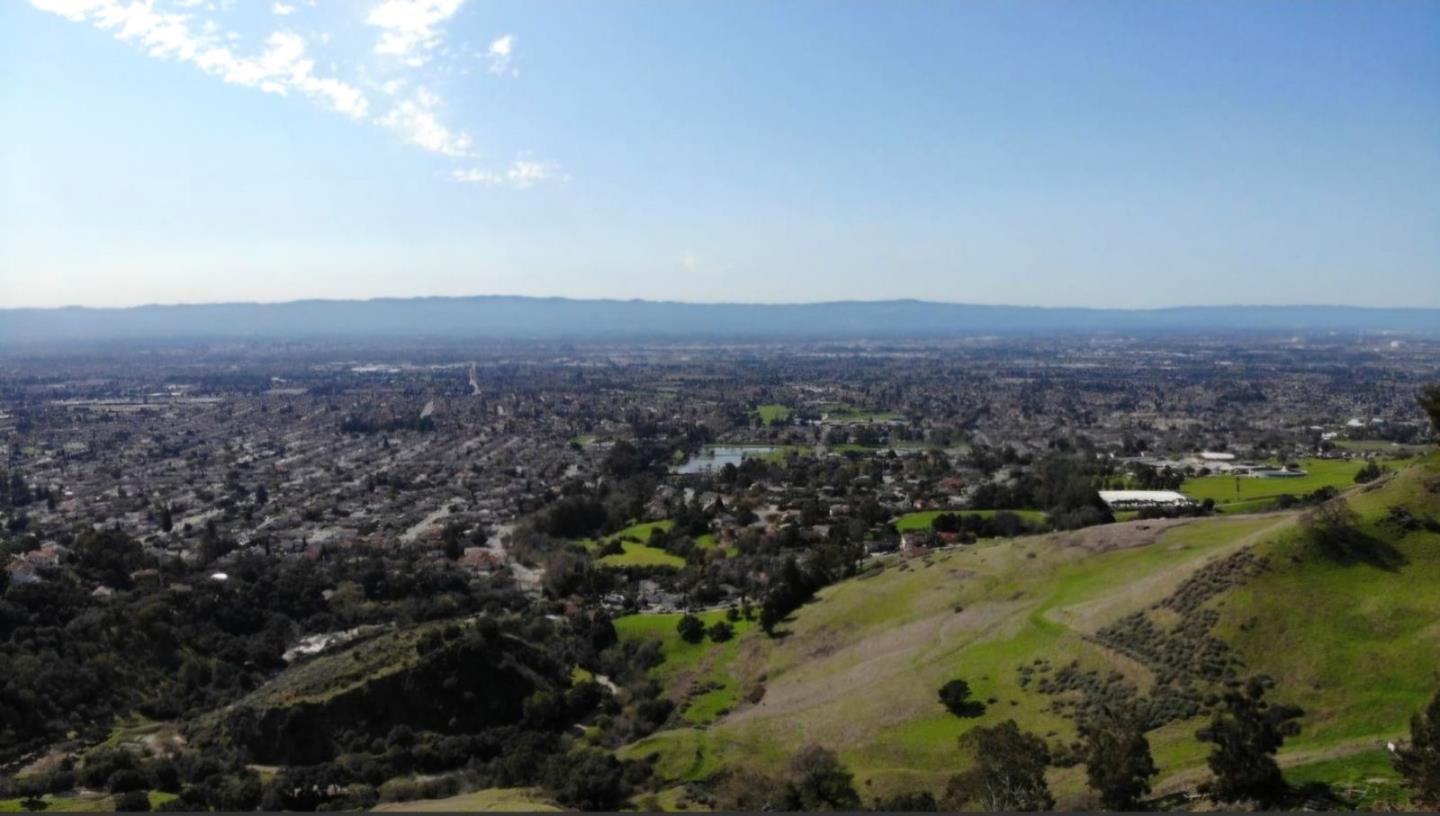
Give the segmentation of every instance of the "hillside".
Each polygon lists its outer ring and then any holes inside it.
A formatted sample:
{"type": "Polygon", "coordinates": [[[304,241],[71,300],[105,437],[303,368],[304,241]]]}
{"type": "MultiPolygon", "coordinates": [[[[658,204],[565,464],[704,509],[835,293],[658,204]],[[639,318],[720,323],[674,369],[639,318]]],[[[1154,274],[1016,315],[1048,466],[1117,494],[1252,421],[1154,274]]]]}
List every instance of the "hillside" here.
{"type": "Polygon", "coordinates": [[[257,762],[299,764],[328,760],[336,753],[336,736],[345,730],[383,737],[396,724],[458,734],[519,721],[523,700],[538,688],[550,688],[563,670],[546,656],[507,636],[484,632],[476,625],[431,624],[388,632],[297,664],[239,701],[202,719],[193,730],[193,738],[201,742],[219,740],[246,748],[257,762]]]}
{"type": "MultiPolygon", "coordinates": [[[[1069,711],[1090,701],[1145,693],[1168,721],[1149,734],[1160,773],[1157,794],[1191,789],[1205,778],[1205,746],[1193,739],[1207,690],[1223,677],[1267,673],[1279,681],[1274,698],[1304,706],[1303,732],[1287,744],[1280,758],[1294,780],[1358,781],[1387,796],[1384,783],[1363,781],[1391,776],[1383,755],[1385,739],[1398,737],[1436,685],[1434,656],[1440,647],[1440,533],[1406,530],[1384,519],[1392,507],[1405,507],[1413,518],[1440,517],[1440,459],[1432,457],[1379,483],[1350,491],[1348,500],[1385,556],[1376,563],[1334,564],[1299,541],[1299,512],[1123,524],[952,550],[906,563],[892,558],[883,569],[826,589],[787,623],[781,639],[750,632],[736,645],[701,656],[686,654],[684,671],[660,668],[675,697],[718,676],[740,690],[733,709],[707,727],[662,732],[626,748],[626,756],[657,755],[659,773],[679,780],[704,778],[729,767],[767,770],[807,742],[834,748],[853,771],[863,796],[922,788],[938,792],[948,776],[968,763],[955,741],[965,730],[1009,718],[1055,742],[1075,735],[1069,711]],[[966,679],[988,708],[979,718],[961,720],[944,711],[935,694],[944,681],[966,679]]],[[[1062,806],[1085,804],[1083,767],[1053,770],[1051,783],[1062,806]]]]}

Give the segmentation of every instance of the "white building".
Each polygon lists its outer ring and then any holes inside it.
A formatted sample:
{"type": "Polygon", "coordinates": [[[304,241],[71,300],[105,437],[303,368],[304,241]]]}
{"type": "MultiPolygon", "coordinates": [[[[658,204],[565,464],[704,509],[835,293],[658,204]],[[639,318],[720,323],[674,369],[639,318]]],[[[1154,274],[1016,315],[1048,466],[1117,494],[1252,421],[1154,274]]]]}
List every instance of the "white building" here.
{"type": "Polygon", "coordinates": [[[1194,503],[1190,498],[1176,491],[1156,490],[1103,490],[1098,492],[1102,500],[1113,510],[1134,510],[1152,507],[1185,507],[1194,503]]]}

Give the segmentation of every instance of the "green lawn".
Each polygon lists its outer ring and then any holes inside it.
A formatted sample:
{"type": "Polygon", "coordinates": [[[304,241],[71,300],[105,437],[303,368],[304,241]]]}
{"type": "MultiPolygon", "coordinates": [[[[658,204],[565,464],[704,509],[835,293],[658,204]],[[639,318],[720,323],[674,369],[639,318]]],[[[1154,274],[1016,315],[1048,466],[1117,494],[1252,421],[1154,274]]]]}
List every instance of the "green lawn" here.
{"type": "MultiPolygon", "coordinates": [[[[989,518],[1002,511],[992,510],[931,510],[908,513],[902,516],[896,522],[897,531],[902,532],[919,530],[924,531],[930,530],[934,519],[941,514],[968,515],[989,518]]],[[[1046,512],[1037,510],[1010,510],[1028,524],[1040,525],[1045,522],[1046,512]]]]}
{"type": "Polygon", "coordinates": [[[684,568],[685,560],[662,549],[627,541],[621,541],[623,552],[617,555],[609,555],[601,558],[598,563],[603,566],[616,567],[636,567],[657,566],[677,568],[684,568]]]}
{"type": "Polygon", "coordinates": [[[718,541],[713,533],[706,533],[696,538],[695,541],[697,547],[702,550],[708,550],[719,548],[728,557],[733,557],[739,554],[738,550],[731,545],[721,545],[718,541]]]}
{"type": "Polygon", "coordinates": [[[784,422],[788,420],[792,413],[790,408],[781,404],[766,404],[758,406],[756,411],[762,422],[766,425],[770,425],[780,422],[784,422]]]}
{"type": "MultiPolygon", "coordinates": [[[[1299,497],[1326,486],[1343,489],[1354,485],[1354,477],[1366,462],[1354,460],[1304,459],[1298,464],[1308,473],[1304,477],[1271,479],[1217,475],[1187,479],[1181,486],[1180,491],[1197,501],[1213,499],[1218,507],[1228,512],[1246,512],[1269,509],[1277,497],[1286,494],[1299,497]]],[[[1399,469],[1408,464],[1409,460],[1381,460],[1382,466],[1399,469]]]]}
{"type": "Polygon", "coordinates": [[[669,519],[635,524],[601,540],[581,539],[576,542],[593,552],[609,541],[618,540],[623,550],[621,554],[603,556],[598,562],[601,566],[620,567],[664,566],[682,569],[686,563],[683,559],[664,550],[646,544],[656,530],[670,530],[674,523],[669,519]]]}

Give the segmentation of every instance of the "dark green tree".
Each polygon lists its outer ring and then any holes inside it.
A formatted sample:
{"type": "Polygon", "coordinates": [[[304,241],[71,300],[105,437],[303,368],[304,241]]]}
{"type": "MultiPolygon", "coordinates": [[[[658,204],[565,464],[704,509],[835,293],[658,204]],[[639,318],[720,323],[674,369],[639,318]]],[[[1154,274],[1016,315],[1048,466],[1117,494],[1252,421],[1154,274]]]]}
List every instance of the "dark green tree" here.
{"type": "Polygon", "coordinates": [[[985,710],[985,704],[971,699],[972,692],[967,682],[961,679],[953,679],[939,689],[939,699],[946,708],[957,717],[970,718],[981,716],[985,710]]]}
{"type": "Polygon", "coordinates": [[[1440,384],[1432,384],[1423,388],[1417,397],[1418,404],[1427,415],[1436,433],[1440,435],[1440,384]]]}
{"type": "Polygon", "coordinates": [[[682,639],[689,643],[699,643],[705,636],[705,627],[703,621],[697,616],[692,613],[686,613],[678,622],[676,628],[682,639]]]}
{"type": "Polygon", "coordinates": [[[149,812],[151,808],[148,796],[144,791],[129,791],[115,797],[115,803],[114,808],[116,812],[149,812]]]}
{"type": "Polygon", "coordinates": [[[1080,730],[1084,745],[1084,760],[1090,787],[1100,795],[1102,807],[1108,810],[1132,810],[1151,789],[1150,779],[1158,773],[1141,719],[1136,712],[1108,712],[1082,722],[1080,730]]]}
{"type": "Polygon", "coordinates": [[[1436,692],[1425,711],[1415,715],[1411,721],[1411,739],[1395,751],[1394,763],[1396,768],[1404,778],[1412,793],[1413,803],[1421,808],[1440,810],[1440,691],[1436,692]]]}
{"type": "Polygon", "coordinates": [[[785,617],[788,612],[778,592],[772,591],[766,595],[762,605],[759,620],[762,630],[773,636],[774,629],[785,617]]]}
{"type": "Polygon", "coordinates": [[[713,642],[720,643],[726,642],[732,638],[734,634],[733,626],[729,622],[721,620],[716,622],[709,627],[707,631],[708,636],[713,642]]]}
{"type": "Polygon", "coordinates": [[[1355,483],[1359,484],[1363,484],[1371,482],[1379,478],[1383,473],[1379,465],[1374,461],[1370,461],[1357,472],[1354,478],[1355,483]]]}
{"type": "Polygon", "coordinates": [[[1286,738],[1297,735],[1301,730],[1297,720],[1304,712],[1296,706],[1272,704],[1265,700],[1266,692],[1275,686],[1273,680],[1265,676],[1255,676],[1243,682],[1232,681],[1222,697],[1220,710],[1216,711],[1209,725],[1196,732],[1197,738],[1215,745],[1207,761],[1215,778],[1211,787],[1215,796],[1222,801],[1253,800],[1266,805],[1274,802],[1287,791],[1287,785],[1274,757],[1286,738]]]}
{"type": "Polygon", "coordinates": [[[542,775],[543,782],[560,803],[582,810],[617,810],[624,801],[629,791],[624,779],[623,766],[611,754],[592,748],[586,748],[567,754],[557,754],[550,757],[542,775]]]}
{"type": "Polygon", "coordinates": [[[843,766],[834,752],[816,745],[810,745],[802,749],[793,756],[790,765],[791,779],[787,804],[791,810],[816,811],[855,810],[860,807],[860,798],[853,785],[853,774],[843,766]]]}
{"type": "Polygon", "coordinates": [[[1042,737],[1020,729],[1013,719],[992,727],[974,729],[961,737],[961,746],[974,752],[975,762],[969,770],[950,778],[942,805],[946,810],[1024,811],[1046,811],[1054,808],[1054,800],[1049,791],[1045,773],[1052,757],[1042,737]]]}

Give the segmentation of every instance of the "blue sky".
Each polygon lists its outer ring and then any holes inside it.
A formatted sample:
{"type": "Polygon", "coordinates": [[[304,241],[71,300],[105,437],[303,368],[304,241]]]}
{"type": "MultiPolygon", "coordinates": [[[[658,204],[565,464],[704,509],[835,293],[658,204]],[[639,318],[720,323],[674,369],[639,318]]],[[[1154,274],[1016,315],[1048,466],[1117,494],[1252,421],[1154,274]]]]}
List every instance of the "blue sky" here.
{"type": "Polygon", "coordinates": [[[986,303],[1143,306],[1249,303],[1440,306],[1440,2],[1048,2],[553,0],[6,0],[0,10],[0,306],[50,306],[490,293],[753,302],[910,298],[986,303]]]}

